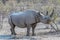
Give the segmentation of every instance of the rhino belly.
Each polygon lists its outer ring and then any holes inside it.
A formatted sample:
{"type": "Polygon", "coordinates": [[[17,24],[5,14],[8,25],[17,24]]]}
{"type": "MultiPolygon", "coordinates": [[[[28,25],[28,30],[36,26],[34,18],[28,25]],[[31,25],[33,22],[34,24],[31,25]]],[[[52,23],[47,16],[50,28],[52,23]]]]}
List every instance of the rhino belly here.
{"type": "Polygon", "coordinates": [[[21,28],[25,28],[26,27],[24,22],[24,18],[20,17],[18,17],[14,16],[12,20],[14,25],[15,25],[21,28]]]}

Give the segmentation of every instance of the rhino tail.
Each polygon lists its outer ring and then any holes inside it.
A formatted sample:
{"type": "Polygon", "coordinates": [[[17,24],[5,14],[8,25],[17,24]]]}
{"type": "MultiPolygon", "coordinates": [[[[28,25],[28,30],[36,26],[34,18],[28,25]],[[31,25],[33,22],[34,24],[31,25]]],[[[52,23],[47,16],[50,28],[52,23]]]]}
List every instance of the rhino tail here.
{"type": "Polygon", "coordinates": [[[12,16],[10,16],[8,20],[8,21],[11,26],[14,25],[12,21],[12,16]]]}

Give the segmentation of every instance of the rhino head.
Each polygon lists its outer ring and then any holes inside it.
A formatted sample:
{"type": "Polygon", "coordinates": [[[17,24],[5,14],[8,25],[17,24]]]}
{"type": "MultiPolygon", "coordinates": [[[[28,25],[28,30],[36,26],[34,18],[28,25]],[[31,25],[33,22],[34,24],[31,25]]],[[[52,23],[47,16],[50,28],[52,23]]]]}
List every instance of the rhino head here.
{"type": "Polygon", "coordinates": [[[54,12],[54,8],[52,12],[49,16],[48,14],[48,10],[46,13],[46,15],[44,15],[41,11],[40,16],[40,21],[43,23],[48,24],[53,20],[51,20],[53,16],[54,12]]]}

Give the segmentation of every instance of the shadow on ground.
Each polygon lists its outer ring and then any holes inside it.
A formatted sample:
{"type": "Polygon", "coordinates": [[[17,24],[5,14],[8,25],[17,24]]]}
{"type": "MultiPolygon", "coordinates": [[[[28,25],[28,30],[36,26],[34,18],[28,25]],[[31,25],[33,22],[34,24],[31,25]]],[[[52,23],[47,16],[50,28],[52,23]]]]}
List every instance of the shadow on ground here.
{"type": "Polygon", "coordinates": [[[55,36],[60,37],[60,30],[56,31],[55,31],[43,32],[38,33],[37,35],[41,35],[50,36],[55,36]]]}

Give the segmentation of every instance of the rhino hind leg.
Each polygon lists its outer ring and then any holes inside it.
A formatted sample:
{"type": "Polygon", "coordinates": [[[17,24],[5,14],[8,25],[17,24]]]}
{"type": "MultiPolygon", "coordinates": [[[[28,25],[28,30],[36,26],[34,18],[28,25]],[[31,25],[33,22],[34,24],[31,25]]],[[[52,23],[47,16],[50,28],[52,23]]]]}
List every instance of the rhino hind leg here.
{"type": "Polygon", "coordinates": [[[33,24],[32,27],[32,36],[33,36],[37,35],[34,33],[36,25],[37,24],[33,24]]]}
{"type": "Polygon", "coordinates": [[[12,16],[10,16],[8,20],[9,23],[11,27],[10,30],[12,35],[16,35],[14,28],[15,30],[15,26],[12,21],[12,16]]]}
{"type": "Polygon", "coordinates": [[[16,35],[15,31],[14,28],[15,30],[15,25],[11,25],[11,26],[10,30],[12,35],[16,35]]]}
{"type": "Polygon", "coordinates": [[[27,32],[26,36],[29,36],[30,35],[30,31],[31,25],[27,25],[27,32]]]}

